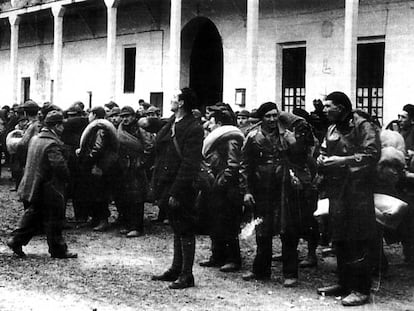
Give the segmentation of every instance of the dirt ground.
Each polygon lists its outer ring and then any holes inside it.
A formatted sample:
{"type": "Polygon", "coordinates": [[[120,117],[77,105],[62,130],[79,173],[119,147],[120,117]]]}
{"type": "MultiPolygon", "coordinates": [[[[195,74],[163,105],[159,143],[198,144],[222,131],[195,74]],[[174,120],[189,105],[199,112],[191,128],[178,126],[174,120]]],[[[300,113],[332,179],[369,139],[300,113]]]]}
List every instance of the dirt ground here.
{"type": "MultiPolygon", "coordinates": [[[[70,250],[79,253],[79,258],[62,260],[49,258],[45,236],[35,237],[24,249],[28,256],[24,259],[16,258],[5,244],[7,238],[16,225],[23,210],[22,206],[16,199],[16,192],[11,192],[12,184],[4,169],[0,183],[0,285],[0,311],[55,310],[73,311],[152,310],[343,310],[339,299],[319,297],[315,291],[317,287],[335,282],[335,261],[333,257],[322,258],[320,248],[318,250],[320,261],[317,269],[304,269],[300,271],[300,285],[293,289],[282,288],[281,263],[274,261],[271,282],[245,282],[241,280],[241,275],[250,269],[255,250],[253,240],[242,240],[243,268],[241,272],[226,274],[220,272],[216,269],[199,267],[198,262],[209,257],[209,239],[205,236],[198,236],[194,269],[196,287],[184,290],[171,290],[167,288],[168,283],[150,281],[150,275],[162,272],[170,265],[172,250],[172,240],[171,231],[168,226],[151,224],[150,220],[155,217],[157,208],[150,205],[146,206],[145,236],[129,239],[123,237],[114,229],[104,233],[91,232],[90,229],[68,229],[65,233],[70,250]]],[[[354,308],[354,310],[414,310],[414,269],[404,265],[399,244],[385,247],[391,265],[388,273],[373,283],[372,304],[354,308]]],[[[274,254],[280,250],[279,240],[274,238],[274,254]]],[[[304,243],[300,244],[300,254],[304,254],[304,243]]],[[[71,215],[70,207],[67,214],[71,215]]]]}

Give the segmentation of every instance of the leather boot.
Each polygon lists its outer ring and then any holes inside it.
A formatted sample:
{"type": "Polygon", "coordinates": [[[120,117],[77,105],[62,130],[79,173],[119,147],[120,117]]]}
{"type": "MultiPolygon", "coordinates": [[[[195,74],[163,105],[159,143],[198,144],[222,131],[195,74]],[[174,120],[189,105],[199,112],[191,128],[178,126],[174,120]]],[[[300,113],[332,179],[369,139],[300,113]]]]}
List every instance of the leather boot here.
{"type": "Polygon", "coordinates": [[[103,219],[105,220],[101,220],[97,226],[93,228],[93,231],[99,232],[103,232],[107,230],[109,227],[108,219],[103,219]]]}
{"type": "Polygon", "coordinates": [[[16,241],[12,238],[8,239],[8,240],[6,244],[13,252],[15,254],[19,257],[22,258],[26,256],[22,249],[22,245],[19,244],[15,242],[16,241]]]}
{"type": "Polygon", "coordinates": [[[202,261],[198,264],[202,267],[220,267],[225,264],[224,257],[224,249],[223,244],[224,244],[222,240],[214,238],[211,238],[211,250],[212,254],[209,259],[205,261],[202,261]]]}
{"type": "Polygon", "coordinates": [[[155,281],[167,281],[171,282],[176,281],[181,273],[182,267],[183,258],[182,251],[181,240],[179,236],[175,235],[174,236],[174,250],[172,266],[166,271],[163,274],[159,275],[154,275],[151,279],[155,281]]]}
{"type": "Polygon", "coordinates": [[[170,285],[169,288],[174,289],[182,289],[194,286],[194,278],[192,272],[193,265],[194,261],[195,249],[195,236],[193,235],[188,237],[181,237],[181,242],[183,259],[182,264],[182,270],[180,275],[177,280],[170,285]]]}

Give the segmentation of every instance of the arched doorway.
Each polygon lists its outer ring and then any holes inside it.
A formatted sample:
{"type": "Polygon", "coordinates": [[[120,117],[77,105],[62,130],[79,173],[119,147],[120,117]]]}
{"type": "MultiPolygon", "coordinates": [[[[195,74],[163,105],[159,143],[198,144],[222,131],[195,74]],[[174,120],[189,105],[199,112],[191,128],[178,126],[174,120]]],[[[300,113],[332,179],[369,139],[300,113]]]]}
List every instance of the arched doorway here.
{"type": "Polygon", "coordinates": [[[181,66],[180,87],[190,86],[197,93],[199,109],[204,111],[206,106],[211,105],[222,100],[223,86],[223,50],[221,37],[216,27],[212,21],[204,17],[196,17],[184,26],[181,35],[181,66]]]}

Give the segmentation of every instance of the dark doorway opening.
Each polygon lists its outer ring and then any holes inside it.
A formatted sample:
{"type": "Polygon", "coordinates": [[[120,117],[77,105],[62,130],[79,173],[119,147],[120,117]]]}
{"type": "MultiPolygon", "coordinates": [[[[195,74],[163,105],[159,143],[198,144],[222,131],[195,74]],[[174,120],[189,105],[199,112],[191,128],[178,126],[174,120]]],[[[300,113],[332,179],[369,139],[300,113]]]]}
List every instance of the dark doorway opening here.
{"type": "Polygon", "coordinates": [[[295,108],[300,108],[305,109],[305,84],[306,62],[306,47],[296,47],[294,48],[283,48],[282,71],[282,110],[290,112],[295,108]]]}
{"type": "Polygon", "coordinates": [[[181,77],[180,81],[181,87],[188,86],[196,92],[198,100],[198,108],[204,112],[206,106],[212,105],[222,100],[223,90],[223,50],[221,37],[215,25],[209,19],[202,17],[198,17],[189,22],[182,30],[181,77]]]}
{"type": "Polygon", "coordinates": [[[361,109],[367,112],[382,124],[383,114],[383,92],[384,70],[384,64],[385,42],[377,42],[375,43],[358,44],[357,49],[357,101],[356,108],[361,109]]]}

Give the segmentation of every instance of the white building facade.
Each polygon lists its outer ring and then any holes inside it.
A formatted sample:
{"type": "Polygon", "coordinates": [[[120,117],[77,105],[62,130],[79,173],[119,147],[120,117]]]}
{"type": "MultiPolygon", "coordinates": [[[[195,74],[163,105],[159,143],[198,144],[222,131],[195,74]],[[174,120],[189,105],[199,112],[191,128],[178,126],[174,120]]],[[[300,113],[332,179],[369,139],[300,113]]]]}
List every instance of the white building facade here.
{"type": "Polygon", "coordinates": [[[29,98],[41,103],[47,100],[66,108],[77,99],[93,105],[101,105],[111,100],[123,105],[136,106],[139,98],[163,107],[164,116],[168,114],[171,91],[188,85],[197,91],[201,107],[221,101],[231,104],[235,110],[256,108],[265,101],[274,101],[287,110],[297,107],[313,110],[312,101],[334,91],[343,91],[349,95],[356,108],[362,108],[379,117],[385,124],[396,118],[403,105],[414,101],[413,83],[414,55],[409,49],[414,43],[414,4],[407,0],[200,0],[60,0],[56,1],[22,0],[8,1],[0,0],[0,105],[20,103],[29,98]]]}

